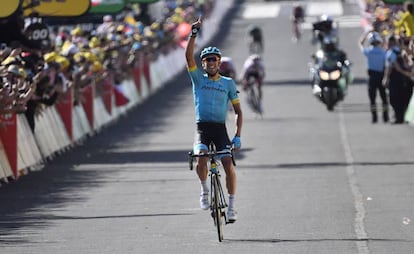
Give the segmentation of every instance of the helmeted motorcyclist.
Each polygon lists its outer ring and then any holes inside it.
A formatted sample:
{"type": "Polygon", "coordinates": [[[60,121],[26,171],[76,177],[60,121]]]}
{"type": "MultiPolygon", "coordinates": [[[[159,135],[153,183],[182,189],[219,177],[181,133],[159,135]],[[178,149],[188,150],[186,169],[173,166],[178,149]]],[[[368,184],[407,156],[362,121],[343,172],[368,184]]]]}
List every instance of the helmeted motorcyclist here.
{"type": "Polygon", "coordinates": [[[325,36],[323,41],[322,48],[323,51],[326,57],[329,59],[335,60],[340,62],[344,65],[348,65],[346,53],[342,50],[338,48],[337,38],[333,36],[325,36]]]}
{"type": "Polygon", "coordinates": [[[333,19],[331,16],[324,14],[323,16],[322,14],[318,21],[313,23],[313,38],[312,42],[315,43],[319,40],[320,45],[322,45],[325,37],[328,36],[337,38],[336,39],[336,43],[338,43],[338,25],[333,19]]]}
{"type": "MultiPolygon", "coordinates": [[[[347,57],[346,53],[342,50],[338,48],[337,43],[336,37],[332,36],[325,36],[322,44],[322,48],[313,56],[315,61],[315,69],[318,69],[321,65],[326,64],[333,66],[339,63],[342,71],[342,74],[345,78],[345,86],[341,88],[343,98],[346,95],[347,87],[352,81],[352,78],[350,70],[350,62],[347,57]]],[[[320,88],[314,86],[318,85],[314,84],[313,88],[314,94],[320,93],[320,88]]]]}

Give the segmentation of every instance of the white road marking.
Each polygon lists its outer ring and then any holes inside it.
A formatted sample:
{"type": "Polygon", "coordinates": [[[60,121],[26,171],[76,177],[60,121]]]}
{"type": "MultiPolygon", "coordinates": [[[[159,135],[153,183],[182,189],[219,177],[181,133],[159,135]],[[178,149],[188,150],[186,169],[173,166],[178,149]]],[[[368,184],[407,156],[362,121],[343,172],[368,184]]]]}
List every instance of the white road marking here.
{"type": "Polygon", "coordinates": [[[271,18],[276,17],[279,15],[280,9],[280,4],[276,3],[254,3],[249,4],[246,4],[243,11],[242,16],[245,19],[266,18],[271,18]]]}
{"type": "Polygon", "coordinates": [[[367,243],[368,237],[365,229],[364,222],[366,211],[364,207],[363,200],[364,202],[363,195],[360,190],[355,170],[353,166],[354,160],[349,142],[348,137],[347,131],[345,125],[344,115],[342,111],[340,111],[339,118],[339,125],[341,137],[341,142],[345,153],[345,157],[347,165],[346,168],[346,172],[350,189],[354,199],[355,216],[354,221],[354,230],[356,234],[357,239],[355,242],[358,250],[358,254],[370,254],[369,249],[367,243]]]}
{"type": "Polygon", "coordinates": [[[306,5],[306,15],[309,16],[319,16],[325,14],[333,16],[339,16],[343,14],[343,10],[342,5],[339,1],[337,2],[308,2],[306,5]]]}

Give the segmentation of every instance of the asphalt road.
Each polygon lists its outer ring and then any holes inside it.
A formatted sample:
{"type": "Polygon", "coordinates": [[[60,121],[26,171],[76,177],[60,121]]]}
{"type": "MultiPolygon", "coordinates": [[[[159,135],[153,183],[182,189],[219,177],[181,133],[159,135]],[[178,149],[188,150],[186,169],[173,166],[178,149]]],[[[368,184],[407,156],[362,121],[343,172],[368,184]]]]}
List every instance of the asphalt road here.
{"type": "MultiPolygon", "coordinates": [[[[340,103],[334,112],[328,112],[322,104],[312,97],[307,65],[315,48],[310,43],[310,31],[304,30],[304,39],[298,43],[291,43],[289,16],[291,3],[279,2],[281,8],[278,17],[243,19],[244,4],[240,2],[226,17],[222,29],[213,43],[234,60],[239,70],[248,53],[245,39],[246,27],[253,23],[259,24],[265,32],[265,59],[267,74],[264,89],[264,117],[259,119],[244,103],[243,150],[237,154],[238,191],[236,199],[239,216],[238,222],[224,227],[224,241],[219,244],[210,214],[198,208],[199,185],[195,172],[189,171],[186,156],[192,146],[194,123],[192,96],[188,75],[184,72],[145,103],[131,111],[129,115],[76,148],[48,163],[43,170],[31,173],[18,181],[0,188],[0,253],[15,254],[29,253],[38,254],[177,253],[312,253],[319,254],[414,253],[414,180],[413,171],[414,129],[407,125],[371,124],[366,85],[365,61],[357,47],[357,40],[363,30],[359,27],[344,27],[341,31],[341,45],[353,62],[355,80],[344,102],[340,103]]],[[[357,15],[357,5],[346,2],[343,15],[357,15]]],[[[233,117],[229,115],[229,131],[233,130],[233,117]]]]}

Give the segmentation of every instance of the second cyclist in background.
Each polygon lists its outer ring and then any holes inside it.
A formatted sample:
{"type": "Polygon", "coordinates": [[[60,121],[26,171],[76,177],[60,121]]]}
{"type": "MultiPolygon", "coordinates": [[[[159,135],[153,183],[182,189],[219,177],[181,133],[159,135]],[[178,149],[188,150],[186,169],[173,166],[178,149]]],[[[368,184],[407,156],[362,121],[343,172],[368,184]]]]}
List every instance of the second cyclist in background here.
{"type": "MultiPolygon", "coordinates": [[[[253,54],[248,57],[245,61],[243,66],[243,70],[241,74],[241,81],[243,88],[244,92],[245,91],[249,88],[249,81],[251,77],[254,77],[258,90],[258,96],[261,103],[262,97],[262,86],[263,80],[265,76],[265,66],[263,60],[260,55],[256,54],[253,54]]],[[[262,112],[264,111],[260,102],[259,108],[259,111],[262,112]]]]}
{"type": "Polygon", "coordinates": [[[248,33],[249,39],[248,43],[249,51],[250,54],[262,54],[264,50],[263,36],[261,28],[255,25],[250,25],[248,29],[248,33]]]}
{"type": "Polygon", "coordinates": [[[293,36],[292,40],[295,42],[299,40],[300,40],[302,31],[301,30],[301,26],[304,22],[305,17],[305,13],[303,8],[300,4],[296,4],[293,8],[291,19],[292,19],[293,36]]]}

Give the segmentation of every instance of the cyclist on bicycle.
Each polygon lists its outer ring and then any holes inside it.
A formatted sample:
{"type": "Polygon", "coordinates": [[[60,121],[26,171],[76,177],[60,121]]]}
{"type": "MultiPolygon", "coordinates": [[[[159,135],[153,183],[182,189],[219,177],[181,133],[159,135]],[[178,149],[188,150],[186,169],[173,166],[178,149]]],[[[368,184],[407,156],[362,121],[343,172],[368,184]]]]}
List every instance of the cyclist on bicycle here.
{"type": "MultiPolygon", "coordinates": [[[[260,55],[256,54],[253,54],[248,57],[245,61],[243,67],[241,82],[243,87],[244,92],[248,89],[250,77],[254,77],[256,81],[258,88],[260,102],[262,98],[262,86],[263,80],[265,76],[265,68],[263,60],[260,55]]],[[[260,104],[260,112],[262,112],[262,108],[260,104]]]]}
{"type": "Polygon", "coordinates": [[[294,38],[295,40],[299,40],[301,36],[301,32],[299,27],[304,21],[305,17],[305,13],[303,7],[299,4],[298,4],[293,7],[292,18],[291,16],[293,29],[294,38]]]}
{"type": "MultiPolygon", "coordinates": [[[[208,146],[212,141],[215,145],[217,151],[230,151],[231,148],[239,149],[241,145],[242,113],[237,89],[234,81],[230,78],[221,76],[218,71],[220,63],[221,53],[219,49],[215,47],[208,47],[203,49],[200,55],[203,71],[199,69],[194,58],[194,54],[195,40],[202,23],[202,19],[200,18],[192,24],[192,31],[185,52],[188,71],[191,79],[193,90],[196,118],[196,131],[193,150],[194,154],[198,154],[204,152],[208,152],[208,146]],[[235,133],[231,142],[229,138],[226,127],[227,106],[229,101],[232,103],[235,114],[235,133]]],[[[223,155],[221,161],[226,174],[226,185],[229,196],[229,201],[227,215],[229,222],[234,222],[237,218],[237,213],[234,208],[234,204],[236,189],[236,173],[230,155],[223,155]]],[[[196,170],[201,183],[200,207],[206,211],[209,207],[209,189],[207,184],[208,172],[208,158],[201,157],[197,159],[196,170]]]]}
{"type": "Polygon", "coordinates": [[[255,25],[251,25],[248,27],[249,43],[249,52],[252,53],[262,53],[264,49],[263,36],[261,28],[255,25]]]}

